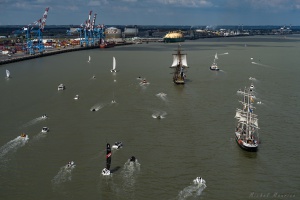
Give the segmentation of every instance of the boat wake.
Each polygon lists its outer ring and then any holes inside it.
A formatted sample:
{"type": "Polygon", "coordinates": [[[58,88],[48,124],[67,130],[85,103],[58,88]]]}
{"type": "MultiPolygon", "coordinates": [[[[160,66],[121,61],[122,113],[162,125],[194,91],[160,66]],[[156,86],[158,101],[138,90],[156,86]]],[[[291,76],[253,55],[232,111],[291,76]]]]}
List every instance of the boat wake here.
{"type": "Polygon", "coordinates": [[[18,149],[26,144],[29,139],[27,135],[24,139],[24,137],[18,136],[18,137],[10,141],[6,144],[1,147],[0,150],[0,159],[1,161],[3,156],[4,157],[7,153],[12,152],[18,151],[16,150],[18,149]]]}
{"type": "Polygon", "coordinates": [[[104,104],[100,103],[101,104],[96,104],[93,106],[92,106],[90,110],[93,111],[98,111],[104,107],[104,104]]]}
{"type": "Polygon", "coordinates": [[[21,127],[24,128],[35,124],[41,121],[46,119],[47,118],[43,118],[42,116],[40,117],[38,117],[28,122],[21,127]]]}
{"type": "Polygon", "coordinates": [[[140,164],[137,159],[133,162],[129,160],[125,163],[123,169],[121,173],[122,173],[123,181],[123,187],[127,192],[133,190],[134,190],[134,186],[136,181],[136,177],[140,171],[140,164]]]}
{"type": "Polygon", "coordinates": [[[164,119],[167,114],[167,112],[163,111],[154,111],[153,115],[152,113],[152,118],[157,119],[164,119]]]}
{"type": "Polygon", "coordinates": [[[178,197],[179,200],[183,200],[189,198],[189,197],[193,197],[195,198],[200,196],[203,190],[207,187],[206,184],[205,180],[199,177],[195,178],[197,179],[194,179],[192,184],[185,188],[181,191],[179,192],[178,197]],[[201,181],[198,180],[202,179],[201,180],[201,181]]]}
{"type": "Polygon", "coordinates": [[[75,169],[76,165],[74,164],[70,165],[69,164],[62,166],[59,171],[57,175],[53,178],[52,182],[54,185],[58,185],[65,182],[73,180],[72,179],[72,171],[75,169]]]}
{"type": "Polygon", "coordinates": [[[219,55],[228,55],[229,53],[227,51],[226,53],[218,54],[219,55]]]}
{"type": "Polygon", "coordinates": [[[46,137],[47,136],[47,132],[41,132],[43,131],[40,132],[36,135],[33,137],[33,141],[37,141],[41,139],[46,137]]]}
{"type": "Polygon", "coordinates": [[[164,101],[167,101],[167,94],[166,94],[162,92],[159,93],[155,95],[160,98],[164,101]]]}
{"type": "Polygon", "coordinates": [[[270,67],[272,66],[265,65],[260,63],[252,62],[251,61],[252,64],[265,67],[270,67]]]}

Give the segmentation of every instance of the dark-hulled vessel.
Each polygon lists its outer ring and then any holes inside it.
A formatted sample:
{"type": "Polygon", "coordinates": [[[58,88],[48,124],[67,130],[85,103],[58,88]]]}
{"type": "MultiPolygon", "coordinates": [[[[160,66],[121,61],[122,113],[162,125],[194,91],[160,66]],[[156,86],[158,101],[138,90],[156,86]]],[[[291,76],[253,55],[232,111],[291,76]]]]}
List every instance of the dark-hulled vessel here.
{"type": "Polygon", "coordinates": [[[244,92],[242,92],[243,96],[243,101],[239,101],[243,105],[243,109],[238,109],[237,108],[235,117],[237,120],[237,124],[235,132],[235,139],[238,145],[244,150],[254,152],[258,150],[259,141],[258,130],[259,129],[257,115],[253,113],[254,108],[253,103],[254,103],[254,99],[253,90],[249,88],[245,88],[244,92]]]}

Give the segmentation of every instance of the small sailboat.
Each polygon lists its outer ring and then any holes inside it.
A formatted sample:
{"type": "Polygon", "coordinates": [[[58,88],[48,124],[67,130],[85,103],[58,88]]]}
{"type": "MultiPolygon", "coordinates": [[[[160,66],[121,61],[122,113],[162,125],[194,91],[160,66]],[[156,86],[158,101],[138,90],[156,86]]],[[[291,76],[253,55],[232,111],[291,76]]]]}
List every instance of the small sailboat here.
{"type": "Polygon", "coordinates": [[[102,171],[102,175],[107,176],[111,174],[110,170],[111,162],[111,147],[109,143],[107,143],[106,150],[106,166],[102,171]]]}
{"type": "Polygon", "coordinates": [[[11,78],[10,71],[8,70],[6,70],[6,77],[7,79],[11,78]]]}
{"type": "Polygon", "coordinates": [[[210,70],[217,71],[219,71],[219,69],[217,65],[216,61],[218,58],[218,56],[216,52],[215,57],[213,63],[210,67],[210,70]]]}
{"type": "Polygon", "coordinates": [[[109,71],[113,72],[117,72],[116,67],[116,60],[114,56],[113,58],[113,68],[109,71]]]}
{"type": "Polygon", "coordinates": [[[177,53],[175,54],[173,54],[173,62],[171,66],[171,68],[174,68],[173,81],[176,84],[184,84],[185,82],[186,74],[185,76],[184,69],[187,68],[188,68],[187,61],[187,55],[181,53],[180,45],[178,45],[177,53]]]}
{"type": "Polygon", "coordinates": [[[91,57],[90,55],[87,62],[90,63],[91,59],[91,57]]]}
{"type": "Polygon", "coordinates": [[[252,93],[252,90],[249,88],[245,88],[244,92],[243,93],[243,101],[239,101],[243,105],[243,109],[238,109],[237,108],[235,117],[237,120],[237,124],[235,132],[235,138],[238,145],[244,150],[254,152],[258,150],[259,141],[258,130],[259,129],[258,124],[258,120],[257,115],[253,113],[254,108],[255,109],[253,105],[254,101],[252,93]]]}

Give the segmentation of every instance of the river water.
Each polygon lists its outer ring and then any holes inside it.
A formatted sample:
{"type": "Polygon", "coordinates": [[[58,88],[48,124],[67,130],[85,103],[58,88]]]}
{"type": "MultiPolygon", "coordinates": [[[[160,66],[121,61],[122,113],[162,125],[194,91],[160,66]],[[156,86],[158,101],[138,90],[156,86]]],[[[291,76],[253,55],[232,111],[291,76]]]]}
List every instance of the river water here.
{"type": "Polygon", "coordinates": [[[167,200],[176,199],[207,199],[211,200],[254,199],[300,199],[299,123],[300,73],[299,62],[300,36],[262,36],[204,39],[183,42],[181,47],[187,55],[187,61],[190,68],[186,72],[187,80],[185,85],[174,85],[171,72],[172,56],[178,44],[151,43],[117,47],[109,49],[97,49],[74,52],[4,65],[0,69],[0,199],[12,200],[53,199],[105,199],[167,200]],[[254,112],[258,115],[261,141],[258,153],[245,152],[237,146],[234,139],[235,119],[235,109],[241,107],[236,91],[252,84],[255,86],[255,97],[263,104],[257,104],[254,112]],[[102,176],[101,171],[105,166],[105,148],[107,142],[112,144],[117,141],[123,141],[123,148],[113,151],[111,168],[114,175],[107,177],[102,176]],[[217,51],[220,71],[216,72],[208,70],[217,51]],[[194,185],[193,180],[200,175],[206,182],[206,185],[194,185]],[[110,72],[113,56],[116,57],[118,73],[110,72]],[[136,165],[132,166],[128,163],[129,156],[134,156],[138,159],[136,165]],[[30,138],[26,142],[17,137],[24,131],[30,138]],[[141,86],[138,77],[146,78],[150,84],[141,86]],[[76,166],[69,169],[64,168],[69,161],[74,161],[76,166]],[[66,90],[58,92],[57,87],[61,82],[66,86],[66,90]],[[10,70],[12,78],[8,80],[4,78],[6,69],[10,70]],[[164,118],[156,119],[151,116],[163,112],[164,118]],[[40,133],[44,125],[51,130],[47,133],[40,133]],[[48,119],[41,119],[42,114],[48,114],[48,119]],[[81,97],[77,101],[72,98],[77,94],[81,97]],[[249,77],[255,77],[255,81],[249,81],[249,77]],[[91,55],[91,63],[86,62],[91,55]],[[165,96],[157,95],[164,92],[165,96]],[[90,112],[93,107],[96,111],[90,112]],[[114,99],[116,103],[110,103],[114,99]]]}

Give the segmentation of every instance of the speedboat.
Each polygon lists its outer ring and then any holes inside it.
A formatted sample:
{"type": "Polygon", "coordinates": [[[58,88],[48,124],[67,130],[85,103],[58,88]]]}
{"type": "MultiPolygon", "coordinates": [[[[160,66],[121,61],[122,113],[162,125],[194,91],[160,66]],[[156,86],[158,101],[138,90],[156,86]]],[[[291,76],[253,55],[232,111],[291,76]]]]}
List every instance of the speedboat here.
{"type": "Polygon", "coordinates": [[[250,90],[253,90],[254,89],[254,85],[252,83],[250,86],[250,90]]]}
{"type": "Polygon", "coordinates": [[[144,79],[140,82],[140,86],[141,85],[149,84],[149,82],[145,79],[144,79]]]}
{"type": "Polygon", "coordinates": [[[257,104],[262,104],[262,102],[260,101],[258,101],[257,104]]]}
{"type": "Polygon", "coordinates": [[[70,163],[69,161],[66,167],[68,168],[71,168],[75,166],[75,165],[74,161],[70,161],[70,163]]]}
{"type": "Polygon", "coordinates": [[[23,133],[19,136],[23,139],[27,139],[28,137],[29,136],[24,133],[23,133]]]}
{"type": "Polygon", "coordinates": [[[201,184],[205,183],[205,180],[200,177],[197,177],[197,178],[193,180],[194,184],[198,184],[196,185],[201,184]]]}
{"type": "Polygon", "coordinates": [[[48,118],[48,117],[45,113],[43,116],[42,114],[42,119],[44,119],[48,118]]]}
{"type": "Polygon", "coordinates": [[[63,90],[65,90],[66,87],[62,84],[61,83],[58,87],[58,91],[63,90]]]}
{"type": "Polygon", "coordinates": [[[119,142],[115,142],[114,146],[113,144],[112,147],[114,149],[118,149],[122,148],[123,145],[121,141],[117,141],[119,142]]]}
{"type": "Polygon", "coordinates": [[[107,176],[111,174],[110,172],[111,171],[105,168],[102,170],[102,175],[107,176]]]}
{"type": "Polygon", "coordinates": [[[135,156],[130,156],[132,157],[128,160],[131,162],[135,162],[136,160],[135,156]]]}
{"type": "Polygon", "coordinates": [[[74,100],[78,100],[79,99],[79,95],[75,95],[74,100]]]}
{"type": "Polygon", "coordinates": [[[97,110],[94,108],[91,109],[92,113],[93,112],[97,110]]]}
{"type": "Polygon", "coordinates": [[[42,129],[42,133],[44,133],[49,132],[49,128],[47,127],[43,127],[42,129]]]}

